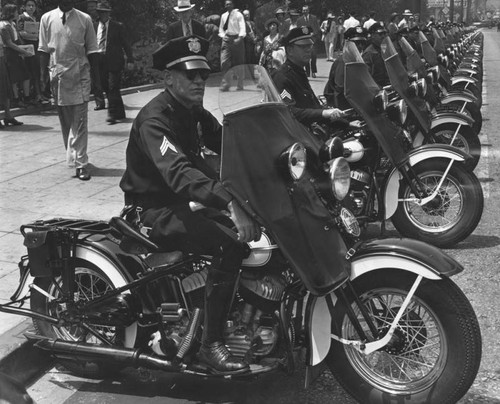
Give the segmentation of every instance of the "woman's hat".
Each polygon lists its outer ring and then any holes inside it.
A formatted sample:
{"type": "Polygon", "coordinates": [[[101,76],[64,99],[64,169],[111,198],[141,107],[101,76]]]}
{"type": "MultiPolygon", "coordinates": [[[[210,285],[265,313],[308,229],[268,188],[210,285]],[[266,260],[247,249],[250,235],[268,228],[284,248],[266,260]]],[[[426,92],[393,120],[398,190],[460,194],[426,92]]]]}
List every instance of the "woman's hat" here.
{"type": "Polygon", "coordinates": [[[269,25],[273,24],[273,23],[277,25],[275,26],[279,26],[279,21],[275,18],[271,18],[267,20],[264,25],[265,25],[265,28],[269,30],[269,25]]]}
{"type": "Polygon", "coordinates": [[[332,14],[334,13],[328,13],[327,18],[328,19],[334,19],[335,17],[336,16],[332,14]]]}
{"type": "Polygon", "coordinates": [[[406,9],[403,13],[402,15],[407,16],[411,16],[414,14],[408,9],[406,9]]]}
{"type": "Polygon", "coordinates": [[[96,9],[96,11],[101,11],[110,12],[112,11],[110,5],[108,1],[98,1],[96,9]]]}
{"type": "Polygon", "coordinates": [[[178,5],[173,7],[176,12],[182,12],[187,11],[193,8],[195,6],[191,4],[190,0],[178,0],[178,5]]]}
{"type": "Polygon", "coordinates": [[[298,10],[294,9],[290,9],[289,11],[289,15],[292,16],[300,16],[301,14],[298,10]]]}
{"type": "Polygon", "coordinates": [[[285,12],[282,8],[278,8],[277,10],[276,8],[275,15],[278,14],[285,14],[285,12]]]}

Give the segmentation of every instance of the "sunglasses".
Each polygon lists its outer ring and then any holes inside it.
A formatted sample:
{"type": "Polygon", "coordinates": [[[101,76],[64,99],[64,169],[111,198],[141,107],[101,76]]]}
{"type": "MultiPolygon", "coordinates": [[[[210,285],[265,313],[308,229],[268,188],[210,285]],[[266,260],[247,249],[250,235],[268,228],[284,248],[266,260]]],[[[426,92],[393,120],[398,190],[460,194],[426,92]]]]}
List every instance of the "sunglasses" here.
{"type": "Polygon", "coordinates": [[[204,82],[208,79],[210,72],[209,70],[203,69],[195,69],[191,70],[183,70],[188,80],[193,81],[197,77],[198,73],[200,77],[204,82]]]}

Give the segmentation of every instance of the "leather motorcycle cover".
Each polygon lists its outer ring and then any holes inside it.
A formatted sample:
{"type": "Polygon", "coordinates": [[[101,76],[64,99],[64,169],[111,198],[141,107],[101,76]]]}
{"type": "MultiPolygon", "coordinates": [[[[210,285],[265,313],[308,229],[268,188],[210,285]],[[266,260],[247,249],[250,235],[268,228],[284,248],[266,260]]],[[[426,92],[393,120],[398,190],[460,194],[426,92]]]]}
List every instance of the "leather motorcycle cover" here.
{"type": "Polygon", "coordinates": [[[429,42],[427,38],[423,32],[419,32],[419,43],[422,49],[422,53],[427,63],[431,66],[435,66],[438,64],[436,51],[429,42]]]}
{"type": "Polygon", "coordinates": [[[295,142],[300,142],[306,146],[308,150],[317,155],[321,142],[310,135],[306,128],[296,121],[285,104],[263,104],[224,116],[221,180],[230,192],[250,211],[254,212],[276,241],[292,268],[312,294],[317,295],[327,294],[342,284],[348,278],[350,271],[350,264],[346,257],[347,248],[330,215],[317,195],[314,188],[314,178],[307,172],[302,179],[294,183],[287,183],[286,176],[280,169],[278,162],[280,154],[295,142]]]}
{"type": "Polygon", "coordinates": [[[380,89],[370,74],[367,66],[362,60],[354,44],[346,42],[344,49],[345,72],[344,85],[346,98],[354,109],[361,115],[367,124],[370,131],[374,134],[382,149],[393,164],[398,167],[406,162],[407,158],[404,152],[402,141],[402,130],[394,125],[385,115],[378,112],[373,103],[373,99],[380,89]]]}
{"type": "Polygon", "coordinates": [[[418,121],[421,128],[424,133],[428,133],[430,126],[430,115],[426,108],[425,101],[417,97],[410,97],[408,93],[409,86],[408,81],[408,74],[401,61],[393,45],[391,40],[387,37],[383,42],[381,47],[385,65],[386,67],[391,84],[396,91],[405,101],[418,121]]]}

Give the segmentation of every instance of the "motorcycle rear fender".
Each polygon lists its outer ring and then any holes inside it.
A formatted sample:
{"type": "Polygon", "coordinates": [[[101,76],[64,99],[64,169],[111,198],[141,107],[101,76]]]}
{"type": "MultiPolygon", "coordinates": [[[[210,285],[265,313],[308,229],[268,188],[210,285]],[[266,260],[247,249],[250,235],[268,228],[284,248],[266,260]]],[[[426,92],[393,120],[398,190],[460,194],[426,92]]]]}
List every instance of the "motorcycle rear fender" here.
{"type": "Polygon", "coordinates": [[[472,126],[474,122],[473,119],[466,115],[454,112],[438,112],[432,115],[431,126],[432,130],[437,128],[438,126],[451,123],[462,125],[472,126]]]}
{"type": "MultiPolygon", "coordinates": [[[[425,160],[436,158],[453,160],[458,162],[462,162],[471,157],[459,149],[452,146],[441,144],[428,144],[417,147],[409,152],[409,163],[412,167],[425,160]]],[[[399,190],[399,183],[402,176],[398,170],[395,167],[388,175],[384,192],[385,214],[384,220],[389,219],[395,213],[398,204],[399,190]]]]}
{"type": "Polygon", "coordinates": [[[467,83],[476,85],[478,84],[478,80],[472,77],[464,76],[453,76],[451,80],[452,80],[452,85],[454,85],[460,83],[467,83]]]}
{"type": "Polygon", "coordinates": [[[477,98],[470,93],[453,91],[449,91],[447,95],[441,98],[440,100],[442,104],[447,104],[455,101],[466,102],[477,103],[477,98]]]}
{"type": "MultiPolygon", "coordinates": [[[[351,260],[351,271],[350,280],[352,281],[370,272],[389,268],[407,271],[431,280],[438,280],[459,273],[464,269],[459,263],[436,247],[417,240],[404,238],[374,239],[360,245],[351,260]]],[[[310,295],[306,309],[306,330],[310,343],[308,348],[307,365],[312,367],[318,365],[326,358],[331,346],[331,315],[327,303],[327,296],[317,297],[310,295]]],[[[334,307],[337,299],[334,291],[330,294],[334,307]]]]}
{"type": "MultiPolygon", "coordinates": [[[[79,244],[76,250],[76,257],[80,258],[93,264],[103,271],[115,285],[120,286],[126,285],[133,279],[130,270],[133,269],[138,270],[141,265],[137,258],[130,256],[132,259],[127,260],[127,267],[126,269],[123,260],[125,253],[117,251],[112,251],[112,247],[108,246],[99,246],[102,248],[95,248],[96,244],[90,245],[79,244]]],[[[35,278],[28,271],[22,276],[21,283],[11,300],[16,300],[27,295],[29,291],[29,286],[33,283],[35,278]]]]}

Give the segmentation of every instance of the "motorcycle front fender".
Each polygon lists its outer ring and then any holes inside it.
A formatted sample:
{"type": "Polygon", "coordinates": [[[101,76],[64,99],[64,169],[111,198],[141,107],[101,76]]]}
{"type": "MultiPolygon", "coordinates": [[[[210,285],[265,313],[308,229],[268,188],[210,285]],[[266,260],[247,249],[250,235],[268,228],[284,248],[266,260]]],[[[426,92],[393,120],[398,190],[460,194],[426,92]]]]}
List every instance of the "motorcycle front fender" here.
{"type": "Polygon", "coordinates": [[[466,102],[476,103],[477,102],[477,98],[471,94],[470,93],[454,91],[449,91],[447,95],[441,98],[440,100],[442,104],[447,104],[455,101],[466,102]]]}
{"type": "MultiPolygon", "coordinates": [[[[428,144],[417,147],[409,152],[409,163],[412,167],[425,160],[434,158],[447,159],[459,162],[463,162],[470,156],[459,149],[452,146],[441,144],[428,144]]],[[[389,174],[385,183],[384,198],[385,213],[384,218],[386,220],[390,218],[395,212],[398,206],[399,188],[399,184],[402,176],[397,168],[394,168],[389,174]]]]}
{"type": "Polygon", "coordinates": [[[466,115],[454,112],[438,112],[432,115],[431,126],[431,131],[441,125],[452,123],[460,125],[464,125],[471,126],[473,125],[474,121],[473,119],[466,115]]]}
{"type": "Polygon", "coordinates": [[[478,80],[472,77],[464,76],[453,76],[451,79],[452,86],[453,85],[460,83],[464,83],[477,85],[478,84],[478,80]]]}
{"type": "MultiPolygon", "coordinates": [[[[350,280],[352,281],[370,272],[389,268],[407,271],[431,280],[437,280],[457,274],[465,269],[458,262],[438,248],[418,240],[403,238],[389,238],[387,239],[376,239],[367,241],[360,245],[351,259],[351,269],[350,280]]],[[[306,321],[307,333],[310,343],[306,360],[308,367],[318,366],[326,357],[331,347],[331,313],[326,299],[331,298],[334,308],[338,299],[333,291],[329,296],[314,297],[310,296],[306,308],[306,321]]]]}

